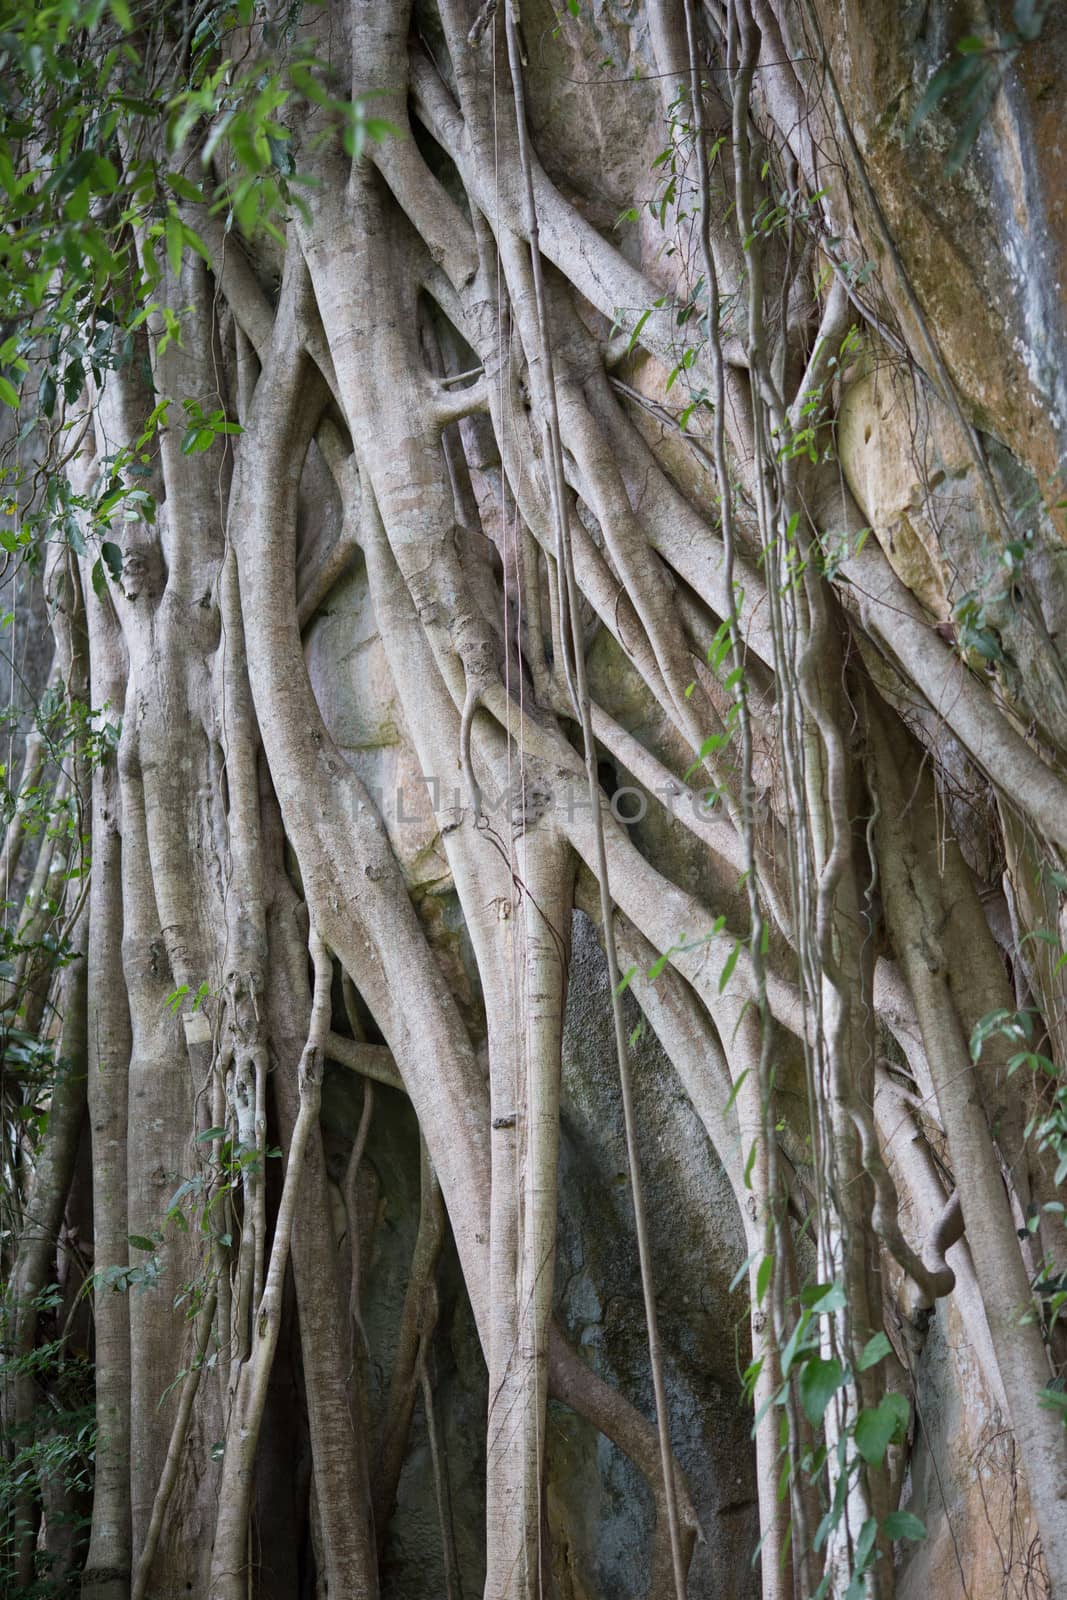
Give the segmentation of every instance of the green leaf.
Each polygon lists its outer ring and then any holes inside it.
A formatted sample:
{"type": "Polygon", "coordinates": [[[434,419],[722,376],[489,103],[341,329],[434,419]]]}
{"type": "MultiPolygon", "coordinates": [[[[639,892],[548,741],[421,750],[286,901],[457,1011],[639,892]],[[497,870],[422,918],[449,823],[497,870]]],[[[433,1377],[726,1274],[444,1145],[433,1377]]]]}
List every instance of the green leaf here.
{"type": "Polygon", "coordinates": [[[774,1259],[773,1255],[767,1253],[762,1260],[758,1269],[756,1283],[756,1298],[757,1304],[761,1304],[769,1286],[773,1269],[774,1259]]]}
{"type": "Polygon", "coordinates": [[[738,1269],[731,1282],[729,1288],[730,1294],[736,1289],[748,1272],[751,1266],[760,1254],[760,1250],[755,1250],[748,1256],[738,1269]]]}
{"type": "Polygon", "coordinates": [[[180,276],[183,248],[183,229],[180,219],[173,211],[166,219],[165,230],[166,249],[168,262],[172,274],[176,277],[180,276]]]}
{"type": "Polygon", "coordinates": [[[758,1435],[760,1424],[767,1413],[772,1407],[784,1404],[788,1386],[783,1385],[766,1398],[755,1414],[751,1434],[754,1439],[758,1435]]]}
{"type": "Polygon", "coordinates": [[[210,267],[211,257],[206,245],[197,233],[183,222],[181,227],[183,242],[187,246],[203,259],[210,267]]]}
{"type": "Polygon", "coordinates": [[[0,376],[0,400],[13,409],[17,409],[19,405],[19,393],[7,377],[0,376]]]}
{"type": "Polygon", "coordinates": [[[131,13],[125,0],[109,0],[109,7],[116,21],[125,33],[129,33],[133,26],[131,13]]]}
{"type": "MultiPolygon", "coordinates": [[[[865,1520],[856,1543],[854,1557],[854,1578],[862,1578],[870,1564],[871,1555],[875,1545],[878,1525],[876,1519],[872,1517],[865,1520]]],[[[864,1592],[862,1583],[860,1593],[864,1592]]]]}
{"type": "Polygon", "coordinates": [[[101,555],[113,582],[117,585],[121,583],[123,567],[123,552],[118,545],[110,541],[104,541],[101,546],[101,555]]]}
{"type": "Polygon", "coordinates": [[[144,1236],[132,1234],[128,1236],[128,1242],[136,1248],[144,1251],[153,1252],[157,1246],[154,1241],[144,1236]]]}
{"type": "Polygon", "coordinates": [[[665,968],[669,961],[673,950],[659,956],[652,965],[649,970],[647,975],[649,980],[653,982],[658,978],[665,968]]]}
{"type": "Polygon", "coordinates": [[[85,380],[84,366],[80,360],[76,358],[69,362],[64,371],[62,380],[64,393],[68,405],[73,405],[79,400],[85,380]]]}
{"type": "Polygon", "coordinates": [[[76,516],[72,513],[68,513],[64,519],[63,524],[64,537],[75,553],[81,555],[85,553],[86,547],[83,535],[76,516]]]}
{"type": "Polygon", "coordinates": [[[833,1395],[845,1383],[845,1374],[841,1363],[835,1358],[825,1359],[816,1357],[807,1361],[800,1373],[799,1388],[801,1404],[805,1414],[813,1426],[820,1427],[827,1407],[833,1395]]]}
{"type": "Polygon", "coordinates": [[[1029,1011],[1018,1011],[1002,1008],[984,1015],[975,1025],[970,1042],[971,1061],[977,1062],[980,1058],[986,1041],[992,1037],[1001,1036],[1013,1042],[1025,1042],[1031,1040],[1033,1033],[1033,1020],[1029,1011]]]}
{"type": "Polygon", "coordinates": [[[1015,0],[1012,13],[1014,23],[1019,33],[1025,41],[1032,42],[1040,36],[1050,7],[1047,0],[1015,0]]]}
{"type": "Polygon", "coordinates": [[[885,1333],[880,1331],[873,1336],[864,1347],[856,1363],[859,1371],[866,1371],[892,1352],[892,1347],[885,1333]]]}
{"type": "Polygon", "coordinates": [[[178,172],[168,171],[165,176],[166,183],[178,196],[194,203],[202,203],[205,199],[202,189],[178,172]]]}
{"type": "Polygon", "coordinates": [[[822,1315],[844,1309],[847,1300],[840,1284],[816,1284],[801,1290],[800,1295],[801,1303],[815,1315],[822,1315]]]}
{"type": "Polygon", "coordinates": [[[910,1413],[908,1401],[902,1394],[892,1392],[885,1395],[877,1408],[863,1410],[856,1421],[854,1433],[856,1447],[859,1453],[869,1465],[881,1465],[889,1444],[902,1433],[907,1424],[910,1413]]]}
{"type": "Polygon", "coordinates": [[[196,1142],[199,1143],[212,1141],[216,1139],[226,1137],[226,1129],[223,1127],[212,1127],[196,1135],[196,1142]]]}
{"type": "Polygon", "coordinates": [[[362,127],[366,138],[376,142],[381,142],[390,137],[402,137],[402,130],[385,118],[362,118],[362,127]]]}
{"type": "Polygon", "coordinates": [[[1063,1380],[1056,1380],[1039,1391],[1039,1403],[1045,1408],[1059,1413],[1061,1422],[1067,1427],[1067,1392],[1055,1385],[1063,1380]]]}
{"type": "Polygon", "coordinates": [[[202,453],[210,449],[216,436],[214,428],[194,426],[188,429],[183,438],[180,452],[184,455],[192,455],[202,453]]]}
{"type": "Polygon", "coordinates": [[[931,114],[947,95],[984,72],[986,63],[981,57],[963,56],[951,60],[934,73],[909,120],[905,137],[910,140],[926,117],[931,114]]]}
{"type": "Polygon", "coordinates": [[[882,1527],[883,1534],[890,1540],[907,1539],[918,1542],[928,1537],[925,1525],[918,1517],[907,1511],[896,1511],[883,1518],[882,1527]]]}
{"type": "Polygon", "coordinates": [[[166,1216],[170,1218],[177,1214],[177,1209],[188,1194],[199,1191],[202,1186],[201,1178],[191,1178],[183,1181],[172,1196],[166,1209],[166,1216]]]}
{"type": "Polygon", "coordinates": [[[739,1076],[737,1080],[732,1087],[725,1106],[725,1112],[728,1113],[733,1106],[737,1096],[752,1068],[745,1068],[739,1076]]]}
{"type": "Polygon", "coordinates": [[[957,135],[944,167],[945,177],[952,177],[964,164],[978,135],[982,123],[993,102],[1000,80],[1001,68],[987,66],[985,71],[968,90],[961,104],[960,110],[962,117],[957,135]]]}
{"type": "Polygon", "coordinates": [[[294,175],[295,165],[290,138],[287,131],[284,136],[267,133],[268,148],[272,167],[286,177],[294,175]]]}
{"type": "Polygon", "coordinates": [[[630,336],[627,348],[627,354],[631,353],[638,340],[640,334],[651,314],[651,307],[642,312],[630,336]]]}
{"type": "Polygon", "coordinates": [[[101,560],[97,558],[91,570],[91,579],[93,588],[98,599],[103,600],[106,594],[107,586],[103,565],[101,560]]]}
{"type": "Polygon", "coordinates": [[[742,947],[741,942],[737,941],[727,959],[719,978],[719,994],[723,993],[735,968],[742,947]]]}
{"type": "Polygon", "coordinates": [[[872,1564],[872,1554],[878,1532],[878,1524],[873,1517],[869,1517],[862,1527],[856,1540],[856,1551],[853,1556],[853,1576],[849,1577],[848,1587],[845,1591],[845,1600],[864,1600],[864,1595],[867,1588],[867,1572],[872,1564]]]}
{"type": "Polygon", "coordinates": [[[798,1351],[802,1347],[801,1342],[810,1323],[810,1312],[804,1311],[798,1321],[797,1325],[783,1349],[781,1359],[781,1369],[783,1377],[787,1378],[798,1351]]]}

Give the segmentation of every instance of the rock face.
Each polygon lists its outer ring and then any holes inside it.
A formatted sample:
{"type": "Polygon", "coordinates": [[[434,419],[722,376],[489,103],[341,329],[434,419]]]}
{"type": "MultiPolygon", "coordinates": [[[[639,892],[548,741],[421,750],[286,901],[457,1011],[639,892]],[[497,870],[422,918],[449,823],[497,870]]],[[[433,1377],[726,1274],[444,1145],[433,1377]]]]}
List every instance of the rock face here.
{"type": "MultiPolygon", "coordinates": [[[[729,1287],[746,1256],[744,1237],[734,1197],[699,1120],[653,1034],[642,1028],[633,1061],[643,1178],[652,1202],[650,1226],[673,1444],[688,1479],[706,1542],[698,1548],[692,1571],[693,1593],[755,1594],[750,1558],[758,1532],[747,1413],[741,1404],[739,1378],[747,1336],[747,1299],[729,1287]]],[[[606,964],[588,919],[576,912],[565,1032],[561,1222],[557,1291],[564,1328],[590,1364],[652,1415],[652,1397],[619,1091],[614,1055],[606,964]]],[[[592,1595],[641,1594],[649,1566],[650,1528],[633,1511],[649,1499],[634,1468],[589,1430],[561,1408],[554,1408],[549,1456],[557,1510],[578,1597],[583,1573],[592,1595]]],[[[628,1028],[640,1028],[640,1013],[633,1003],[627,1009],[628,1028]]]]}
{"type": "Polygon", "coordinates": [[[930,1534],[904,1564],[898,1591],[903,1600],[920,1600],[931,1594],[989,1596],[997,1594],[1012,1563],[1011,1546],[1025,1551],[1029,1535],[1028,1508],[1020,1493],[1013,1442],[1000,1406],[988,1392],[968,1351],[968,1335],[955,1307],[940,1307],[916,1374],[916,1411],[919,1421],[906,1504],[922,1518],[930,1534]]]}
{"type": "MultiPolygon", "coordinates": [[[[933,328],[944,359],[980,426],[999,437],[1018,457],[1030,460],[1046,492],[1059,476],[1067,417],[1064,393],[1065,223],[1063,193],[1063,133],[1050,103],[1067,59],[1067,21],[1059,8],[1049,8],[1037,39],[1019,48],[1016,71],[1004,76],[982,122],[974,150],[954,177],[945,174],[946,160],[960,132],[961,106],[950,93],[910,137],[908,122],[929,80],[965,35],[987,37],[993,19],[978,5],[817,0],[818,13],[847,115],[904,267],[933,328]]],[[[852,189],[861,235],[879,266],[878,283],[906,328],[914,318],[869,203],[852,189]]],[[[1003,28],[1014,32],[1005,6],[1003,28]]],[[[990,56],[990,73],[1001,64],[990,56]]]]}
{"type": "MultiPolygon", "coordinates": [[[[691,1593],[754,1597],[759,1589],[750,1564],[758,1527],[748,1413],[741,1400],[739,1373],[746,1359],[747,1312],[744,1294],[729,1288],[746,1255],[735,1201],[702,1127],[653,1035],[645,1030],[635,1049],[635,1082],[645,1180],[652,1207],[659,1310],[674,1448],[685,1471],[704,1536],[693,1561],[691,1593]]],[[[576,912],[563,1060],[564,1091],[557,1301],[565,1332],[590,1365],[652,1416],[652,1396],[605,963],[590,922],[576,912]]],[[[445,1593],[445,1541],[460,1598],[476,1600],[483,1583],[485,1368],[454,1250],[449,1242],[438,1276],[439,1320],[427,1366],[434,1403],[434,1443],[421,1400],[386,1541],[384,1600],[430,1600],[445,1593]]],[[[646,1593],[653,1532],[653,1504],[639,1472],[617,1448],[567,1409],[551,1405],[547,1450],[548,1506],[559,1594],[565,1600],[646,1593]]],[[[372,1438],[380,1445],[390,1370],[419,1218],[418,1125],[401,1093],[378,1087],[359,1189],[362,1273],[372,1438]]],[[[323,1118],[336,1201],[338,1249],[347,1250],[341,1186],[363,1104],[354,1076],[335,1066],[325,1081],[323,1118]]],[[[637,1029],[641,1016],[631,1002],[626,1023],[637,1029]]]]}
{"type": "MultiPolygon", "coordinates": [[[[985,24],[966,7],[902,5],[854,6],[843,0],[818,6],[846,114],[884,218],[879,220],[861,186],[851,183],[852,212],[842,190],[836,200],[875,271],[870,292],[890,307],[924,370],[885,347],[868,349],[846,388],[840,414],[839,450],[846,477],[894,568],[940,623],[948,623],[978,669],[991,675],[1022,726],[1036,724],[1061,761],[1067,748],[1067,704],[1060,642],[1067,619],[1067,579],[1061,474],[1064,448],[1065,250],[1061,133],[1051,128],[1046,102],[1067,50],[1067,26],[1060,10],[1046,14],[1038,39],[1019,45],[965,161],[953,176],[945,168],[960,133],[960,101],[950,93],[912,129],[910,121],[928,81],[967,32],[980,34],[985,24]],[[950,377],[962,415],[948,401],[937,359],[950,377]],[[919,330],[911,294],[923,311],[927,332],[919,330]]],[[[840,113],[832,129],[842,136],[840,113]]]]}
{"type": "Polygon", "coordinates": [[[430,795],[405,730],[402,714],[371,607],[364,566],[360,562],[342,579],[309,629],[305,655],[317,699],[330,732],[378,804],[392,846],[413,892],[450,884],[449,869],[440,848],[430,795]]]}

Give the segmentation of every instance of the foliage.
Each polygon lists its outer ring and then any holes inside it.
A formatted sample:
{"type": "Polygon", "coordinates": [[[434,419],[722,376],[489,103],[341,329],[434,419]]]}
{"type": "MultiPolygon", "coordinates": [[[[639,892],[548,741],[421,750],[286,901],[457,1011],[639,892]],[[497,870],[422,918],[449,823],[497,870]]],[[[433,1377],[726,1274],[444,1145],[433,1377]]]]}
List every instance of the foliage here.
{"type": "MultiPolygon", "coordinates": [[[[83,1355],[71,1351],[63,1334],[41,1343],[27,1354],[0,1357],[0,1390],[7,1391],[14,1382],[28,1379],[33,1384],[37,1402],[29,1427],[8,1429],[5,1450],[0,1457],[0,1590],[12,1600],[43,1600],[76,1590],[78,1574],[56,1575],[47,1557],[38,1555],[34,1579],[28,1587],[17,1582],[18,1510],[27,1486],[65,1508],[62,1513],[74,1532],[87,1527],[96,1435],[95,1409],[92,1400],[92,1368],[83,1355]]],[[[33,1309],[41,1318],[53,1318],[63,1310],[65,1296],[59,1286],[52,1283],[34,1298],[33,1309]]],[[[0,1306],[0,1327],[6,1347],[16,1308],[8,1293],[0,1306]]]]}
{"type": "Polygon", "coordinates": [[[945,163],[945,176],[953,177],[967,160],[1003,79],[1022,48],[1039,40],[1051,0],[1015,0],[1012,10],[1013,27],[997,30],[992,39],[970,34],[959,40],[950,59],[935,71],[913,111],[908,126],[908,136],[913,136],[921,124],[938,108],[949,111],[956,128],[945,163]]]}

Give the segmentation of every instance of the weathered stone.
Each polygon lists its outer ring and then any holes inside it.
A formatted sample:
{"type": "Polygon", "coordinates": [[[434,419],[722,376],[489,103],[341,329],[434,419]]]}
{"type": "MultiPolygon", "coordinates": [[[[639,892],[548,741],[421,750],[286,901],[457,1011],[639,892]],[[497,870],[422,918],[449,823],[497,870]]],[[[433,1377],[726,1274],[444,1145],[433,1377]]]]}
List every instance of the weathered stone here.
{"type": "Polygon", "coordinates": [[[327,728],[378,804],[392,847],[412,889],[443,890],[451,886],[451,874],[439,841],[431,794],[405,731],[402,713],[372,610],[365,569],[360,562],[341,580],[309,628],[305,652],[309,674],[327,728]]]}
{"type": "MultiPolygon", "coordinates": [[[[931,1594],[989,1597],[1000,1594],[1015,1560],[1026,1563],[1035,1532],[1025,1490],[1019,1477],[1011,1432],[981,1378],[959,1312],[951,1300],[940,1304],[915,1375],[916,1437],[901,1506],[917,1515],[927,1529],[927,1539],[904,1550],[898,1592],[899,1600],[923,1600],[931,1594]]],[[[1043,1593],[1036,1571],[1034,1594],[1043,1593]]]]}
{"type": "Polygon", "coordinates": [[[875,355],[868,364],[872,368],[846,387],[839,411],[837,446],[845,476],[876,536],[901,581],[922,601],[936,621],[944,622],[951,616],[951,574],[946,572],[938,532],[947,515],[978,514],[973,481],[973,464],[965,439],[943,405],[929,397],[909,373],[875,355]]]}
{"type": "MultiPolygon", "coordinates": [[[[748,1559],[758,1537],[748,1415],[740,1399],[739,1374],[748,1338],[746,1297],[728,1288],[747,1252],[735,1200],[698,1119],[654,1035],[643,1029],[632,1052],[643,1180],[650,1198],[651,1240],[673,1443],[688,1480],[707,1543],[696,1549],[690,1592],[743,1597],[758,1590],[748,1559]]],[[[560,1243],[556,1282],[562,1320],[584,1357],[652,1416],[652,1395],[620,1100],[612,1037],[606,964],[588,920],[576,914],[564,1049],[560,1243]]],[[[651,1499],[630,1463],[579,1420],[556,1409],[549,1447],[560,1547],[570,1568],[591,1595],[644,1595],[651,1545],[651,1499]]],[[[638,1028],[641,1016],[632,1000],[627,1005],[627,1028],[638,1028]]]]}
{"type": "MultiPolygon", "coordinates": [[[[1054,502],[1067,424],[1064,351],[1064,217],[1060,128],[1050,102],[1049,85],[1062,70],[1067,49],[1067,18],[1056,8],[1046,14],[1039,41],[1021,49],[1018,72],[1005,78],[971,152],[954,178],[944,168],[959,129],[953,101],[947,99],[908,136],[909,120],[932,74],[951,56],[958,40],[988,26],[970,7],[880,1],[873,7],[855,0],[815,0],[853,132],[903,265],[970,416],[1034,465],[1043,495],[1054,502]]],[[[823,132],[846,151],[842,168],[829,162],[820,177],[830,187],[838,217],[854,216],[865,257],[876,262],[878,291],[887,297],[912,349],[932,377],[933,368],[881,230],[855,176],[844,177],[853,164],[834,116],[823,132]]]]}

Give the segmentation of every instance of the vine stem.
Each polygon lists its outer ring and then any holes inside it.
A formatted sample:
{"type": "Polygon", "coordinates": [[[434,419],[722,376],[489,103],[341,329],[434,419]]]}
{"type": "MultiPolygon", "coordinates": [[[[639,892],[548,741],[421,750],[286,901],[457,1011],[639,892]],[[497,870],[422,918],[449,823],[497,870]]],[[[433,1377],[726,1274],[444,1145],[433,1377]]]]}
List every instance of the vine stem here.
{"type": "Polygon", "coordinates": [[[152,1507],[150,1522],[131,1588],[131,1600],[144,1600],[165,1516],[177,1478],[191,1420],[193,1405],[199,1388],[217,1304],[217,1289],[212,1289],[201,1312],[197,1331],[195,1356],[191,1367],[185,1378],[162,1473],[152,1507]]]}
{"type": "Polygon", "coordinates": [[[515,98],[520,169],[522,175],[535,298],[536,319],[547,408],[551,469],[550,477],[558,559],[569,608],[572,645],[571,679],[577,704],[593,822],[597,871],[612,1003],[613,1028],[623,1108],[626,1144],[656,1415],[676,1600],[686,1600],[687,1582],[679,1528],[677,1499],[645,1201],[641,1176],[629,1058],[624,1019],[592,723],[577,591],[570,543],[560,429],[550,337],[527,126],[518,25],[518,0],[509,0],[504,12],[510,74],[515,98]]]}
{"type": "MultiPolygon", "coordinates": [[[[685,34],[698,195],[697,234],[708,297],[707,336],[714,386],[712,466],[719,493],[730,653],[741,761],[740,827],[749,913],[749,946],[759,1023],[759,1047],[756,1068],[763,1161],[752,1161],[752,1184],[763,1230],[765,1256],[772,1264],[769,1325],[763,1336],[762,1377],[781,1384],[780,1353],[786,1340],[786,1308],[792,1257],[778,1147],[778,1117],[774,1074],[775,1026],[768,999],[765,954],[767,884],[756,850],[754,740],[735,582],[737,543],[733,494],[726,451],[725,416],[727,402],[719,277],[711,240],[711,195],[697,11],[694,0],[684,0],[685,34]]],[[[752,211],[747,130],[751,84],[761,40],[747,6],[730,5],[729,85],[738,225],[748,241],[744,257],[749,294],[748,350],[752,388],[757,513],[767,562],[777,543],[771,530],[761,449],[763,407],[781,418],[785,408],[765,359],[762,319],[764,290],[760,246],[752,211]]],[[[790,1480],[791,1528],[766,1523],[762,1551],[764,1594],[789,1594],[794,1580],[808,1594],[819,1582],[813,1559],[810,1497],[794,1474],[790,1480]],[[794,1572],[785,1572],[782,1561],[792,1543],[794,1572]],[[776,1560],[772,1530],[781,1537],[782,1557],[776,1560]]],[[[790,765],[789,728],[792,694],[778,597],[771,582],[768,597],[776,672],[783,687],[781,712],[787,769],[790,765]]],[[[792,1459],[803,1455],[803,1426],[792,1385],[782,1383],[792,1459]]],[[[773,1409],[761,1405],[757,1391],[756,1408],[761,1415],[759,1442],[773,1459],[776,1441],[767,1437],[777,1427],[773,1409]]],[[[795,895],[792,917],[802,942],[804,925],[799,896],[795,895]]],[[[755,1359],[758,1306],[753,1305],[753,1355],[755,1359]]],[[[794,842],[786,836],[792,865],[794,842]]]]}
{"type": "Polygon", "coordinates": [[[250,1355],[242,1368],[226,1442],[221,1481],[228,1487],[220,1505],[210,1583],[211,1600],[241,1600],[247,1577],[242,1569],[248,1527],[255,1456],[271,1370],[280,1332],[283,1289],[307,1147],[318,1120],[321,1098],[321,1075],[325,1041],[329,1028],[332,963],[324,941],[313,926],[308,940],[314,968],[313,998],[307,1040],[299,1066],[299,1109],[293,1132],[262,1299],[253,1309],[254,1322],[250,1355]]]}

